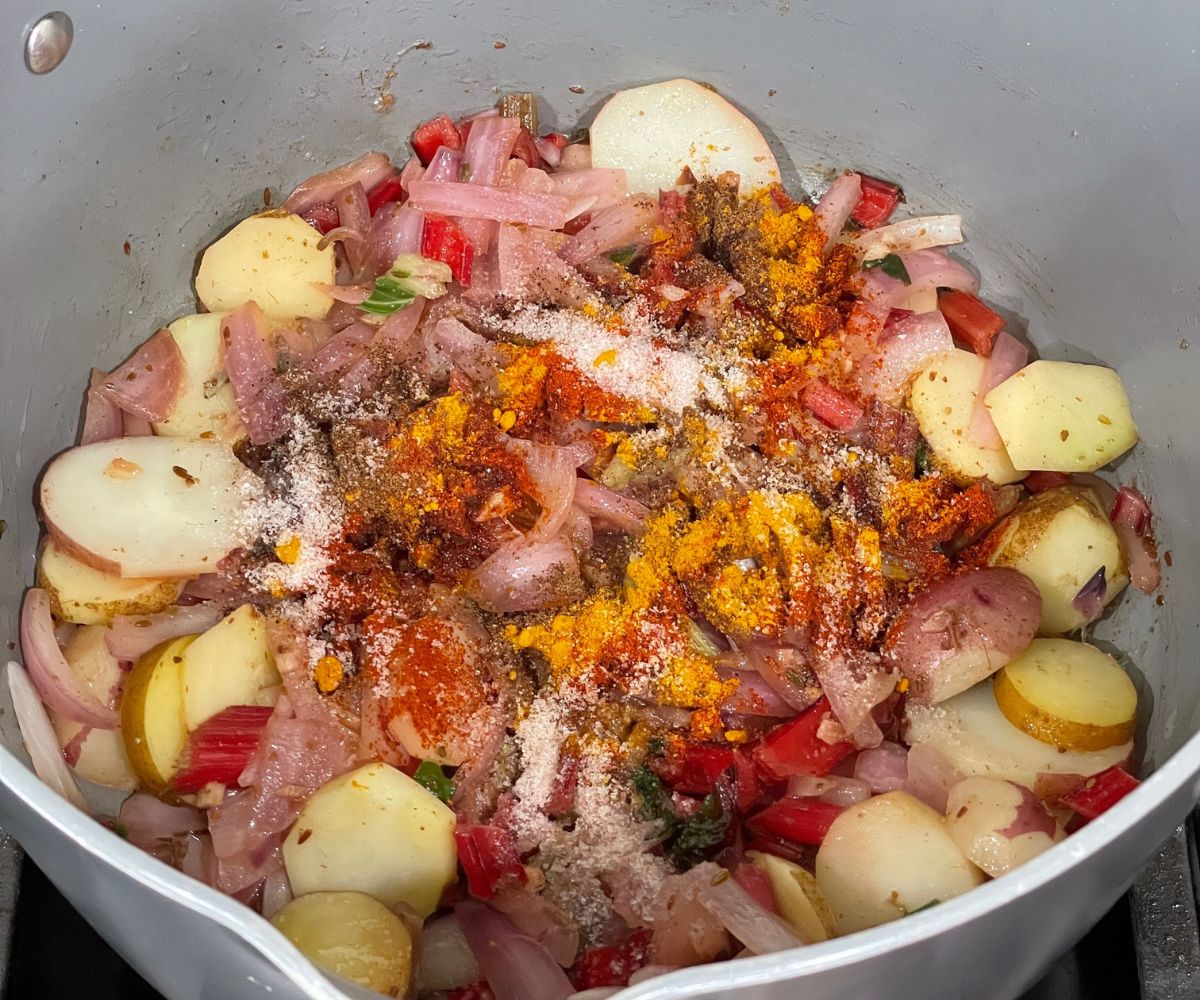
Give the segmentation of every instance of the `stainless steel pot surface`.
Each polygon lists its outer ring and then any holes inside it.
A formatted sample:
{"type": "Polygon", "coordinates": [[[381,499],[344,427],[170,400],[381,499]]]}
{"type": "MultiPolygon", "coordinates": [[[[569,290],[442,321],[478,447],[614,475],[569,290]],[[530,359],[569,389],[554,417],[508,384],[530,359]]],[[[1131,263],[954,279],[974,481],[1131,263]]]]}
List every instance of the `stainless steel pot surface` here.
{"type": "MultiPolygon", "coordinates": [[[[915,209],[964,212],[969,256],[984,276],[986,290],[1027,332],[1044,357],[1104,361],[1122,372],[1144,440],[1120,472],[1155,499],[1163,547],[1172,553],[1160,607],[1133,594],[1100,632],[1130,663],[1150,715],[1143,746],[1151,780],[1110,813],[1017,872],[913,918],[800,951],[679,972],[627,992],[626,997],[886,998],[1012,998],[1107,909],[1200,793],[1200,672],[1197,668],[1200,547],[1194,514],[1200,489],[1200,268],[1200,202],[1194,187],[1200,147],[1200,6],[1183,2],[1104,6],[1029,2],[871,4],[817,0],[669,0],[660,4],[566,0],[550,5],[489,2],[252,3],[109,0],[73,8],[75,44],[62,66],[44,77],[26,71],[20,46],[25,27],[46,10],[13,0],[0,9],[0,197],[6,228],[0,251],[0,480],[7,531],[0,540],[0,638],[15,640],[18,597],[31,580],[38,529],[31,500],[40,466],[73,439],[88,367],[113,364],[157,327],[192,307],[189,281],[198,251],[234,220],[314,170],[372,148],[399,150],[414,120],[491,103],[495,87],[537,90],[559,123],[572,124],[619,86],[682,75],[710,81],[765,125],[795,182],[812,168],[851,166],[902,179],[915,209]]],[[[75,904],[158,989],[175,999],[343,995],[255,915],[157,863],[68,807],[34,780],[7,713],[0,756],[0,819],[75,904]]]]}

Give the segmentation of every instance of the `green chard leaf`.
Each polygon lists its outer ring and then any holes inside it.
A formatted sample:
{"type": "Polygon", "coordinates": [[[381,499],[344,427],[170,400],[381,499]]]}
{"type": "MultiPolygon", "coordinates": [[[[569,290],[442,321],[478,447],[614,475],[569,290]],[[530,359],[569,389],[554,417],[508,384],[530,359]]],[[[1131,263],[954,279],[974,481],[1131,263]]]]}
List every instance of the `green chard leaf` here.
{"type": "Polygon", "coordinates": [[[421,296],[427,299],[435,299],[445,294],[446,286],[453,278],[449,266],[439,261],[428,260],[417,254],[408,253],[399,256],[389,271],[375,279],[372,294],[357,307],[368,313],[386,316],[396,312],[412,303],[416,297],[421,296]]]}
{"type": "Polygon", "coordinates": [[[924,437],[920,437],[917,443],[915,453],[915,476],[918,478],[925,476],[933,469],[932,456],[930,448],[924,437]]]}
{"type": "Polygon", "coordinates": [[[431,760],[423,760],[412,775],[415,781],[444,803],[450,803],[456,790],[453,782],[444,772],[441,767],[431,760]]]}
{"type": "Polygon", "coordinates": [[[717,793],[713,792],[706,796],[699,811],[683,820],[677,834],[667,851],[671,859],[680,868],[689,868],[706,859],[712,850],[724,843],[734,816],[717,793]]]}
{"type": "Polygon", "coordinates": [[[882,272],[906,285],[911,285],[911,279],[903,260],[898,254],[890,253],[883,257],[864,261],[862,266],[864,270],[879,268],[882,272]]]}
{"type": "Polygon", "coordinates": [[[640,249],[635,246],[630,246],[609,253],[609,259],[615,263],[628,269],[638,257],[640,253],[640,249]]]}
{"type": "Polygon", "coordinates": [[[638,815],[641,820],[656,822],[659,826],[657,838],[667,838],[675,829],[679,822],[668,792],[660,778],[647,767],[641,766],[633,773],[632,780],[634,791],[639,804],[638,815]]]}

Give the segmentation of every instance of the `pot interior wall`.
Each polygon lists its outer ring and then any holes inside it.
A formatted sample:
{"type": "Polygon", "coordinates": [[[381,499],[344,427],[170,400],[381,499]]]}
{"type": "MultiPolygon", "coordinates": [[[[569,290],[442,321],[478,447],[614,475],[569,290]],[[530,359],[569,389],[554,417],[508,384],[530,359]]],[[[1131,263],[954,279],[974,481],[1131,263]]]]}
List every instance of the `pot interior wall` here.
{"type": "MultiPolygon", "coordinates": [[[[1046,357],[1105,361],[1121,369],[1145,442],[1121,471],[1155,499],[1164,547],[1173,553],[1160,607],[1136,594],[1097,633],[1126,656],[1155,711],[1146,738],[1149,759],[1160,762],[1200,724],[1200,675],[1192,667],[1200,546],[1193,527],[1198,461],[1196,377],[1200,372],[1200,289],[1196,277],[1200,201],[1192,197],[1200,63],[1182,41],[1198,36],[1200,7],[1178,4],[1107,9],[1101,17],[1034,2],[959,4],[916,2],[887,11],[868,3],[682,0],[653,5],[568,0],[549,6],[506,2],[311,4],[143,4],[122,0],[75,8],[76,45],[61,69],[40,79],[24,72],[14,41],[41,10],[21,0],[0,11],[0,38],[7,39],[0,75],[0,110],[7,138],[0,150],[0,201],[8,212],[0,262],[6,292],[0,339],[0,512],[9,528],[0,541],[0,636],[14,640],[18,597],[31,580],[38,529],[31,504],[39,469],[50,455],[72,442],[89,366],[112,366],[155,328],[194,307],[189,284],[198,252],[234,220],[261,205],[265,187],[279,200],[304,175],[374,147],[400,156],[411,124],[438,110],[466,110],[492,103],[498,88],[535,90],[544,96],[543,116],[565,126],[588,116],[615,86],[683,75],[709,81],[766,125],[794,180],[811,184],[821,171],[850,165],[901,180],[917,210],[963,211],[969,239],[964,253],[983,273],[984,288],[1046,357]]],[[[15,741],[7,713],[0,724],[9,746],[15,741]]]]}

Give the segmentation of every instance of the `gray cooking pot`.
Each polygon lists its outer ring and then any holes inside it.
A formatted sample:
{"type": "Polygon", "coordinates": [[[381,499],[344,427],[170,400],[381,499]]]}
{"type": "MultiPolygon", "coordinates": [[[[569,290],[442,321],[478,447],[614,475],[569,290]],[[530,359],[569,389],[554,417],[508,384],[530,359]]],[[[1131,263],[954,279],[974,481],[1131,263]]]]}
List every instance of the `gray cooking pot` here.
{"type": "MultiPolygon", "coordinates": [[[[1112,904],[1200,792],[1200,674],[1195,665],[1200,549],[1193,512],[1199,491],[1200,203],[1195,187],[1200,99],[1200,6],[1183,2],[1112,5],[1028,2],[870,4],[819,0],[667,0],[659,4],[561,1],[551,4],[457,3],[163,2],[104,1],[74,8],[75,47],[57,71],[37,78],[21,64],[22,32],[44,9],[11,0],[0,11],[0,196],[6,237],[0,247],[0,476],[6,532],[0,540],[0,638],[14,640],[20,592],[31,582],[38,529],[31,500],[40,467],[73,440],[88,367],[113,365],[157,327],[193,307],[188,283],[198,251],[232,222],[306,175],[371,148],[398,151],[415,120],[489,104],[497,88],[538,90],[550,115],[570,126],[618,86],[683,75],[708,80],[766,125],[794,184],[814,167],[853,166],[903,180],[914,210],[964,212],[970,258],[984,276],[984,287],[1047,358],[1102,359],[1122,372],[1144,440],[1119,471],[1154,498],[1163,547],[1172,553],[1159,605],[1132,594],[1098,633],[1126,656],[1149,716],[1141,745],[1150,779],[1116,809],[1015,873],[914,917],[816,947],[680,972],[625,992],[624,997],[1012,998],[1112,904]]],[[[173,998],[345,997],[266,924],[239,905],[153,861],[58,799],[31,776],[8,712],[1,718],[0,820],[94,925],[160,990],[173,998]]]]}

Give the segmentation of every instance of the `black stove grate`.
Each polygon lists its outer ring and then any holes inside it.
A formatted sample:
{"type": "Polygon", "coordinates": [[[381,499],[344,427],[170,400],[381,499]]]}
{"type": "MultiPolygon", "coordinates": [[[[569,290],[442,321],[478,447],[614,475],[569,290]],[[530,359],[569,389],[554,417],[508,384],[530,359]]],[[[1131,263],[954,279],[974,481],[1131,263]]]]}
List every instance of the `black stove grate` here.
{"type": "MultiPolygon", "coordinates": [[[[1022,1000],[1195,1000],[1200,997],[1200,926],[1197,921],[1200,870],[1197,865],[1195,820],[1176,830],[1130,891],[1072,950],[1058,960],[1047,974],[1022,1000]]],[[[0,898],[0,935],[8,934],[10,942],[2,1000],[162,1000],[158,994],[112,951],[33,864],[5,841],[0,843],[0,884],[19,885],[19,890],[0,898]]]]}

